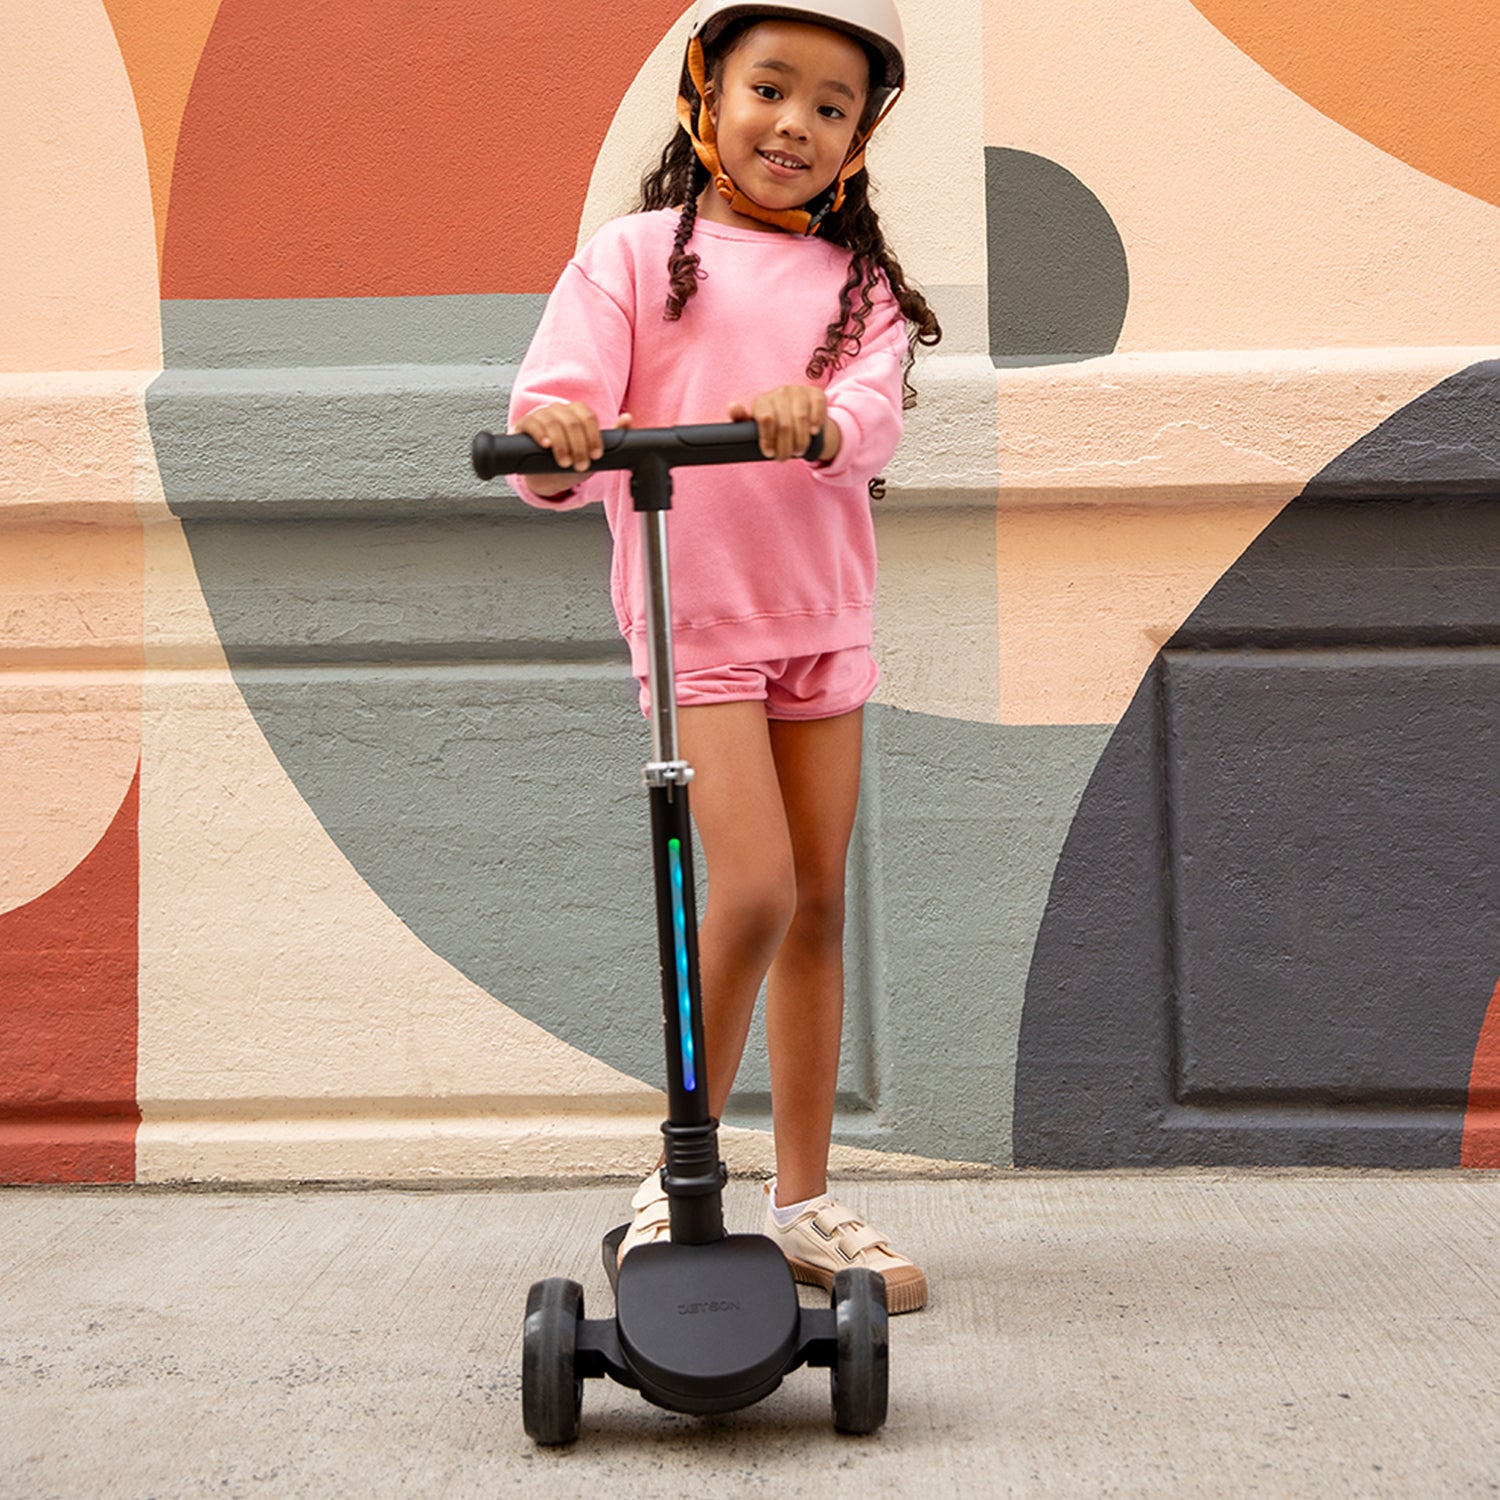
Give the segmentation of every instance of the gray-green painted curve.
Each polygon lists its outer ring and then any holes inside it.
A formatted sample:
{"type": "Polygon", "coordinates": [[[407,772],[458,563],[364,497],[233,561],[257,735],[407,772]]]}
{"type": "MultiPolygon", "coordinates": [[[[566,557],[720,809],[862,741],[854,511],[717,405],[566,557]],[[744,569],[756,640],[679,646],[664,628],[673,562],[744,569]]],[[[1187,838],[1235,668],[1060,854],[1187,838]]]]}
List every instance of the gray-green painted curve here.
{"type": "MultiPolygon", "coordinates": [[[[424,942],[504,1003],[581,1049],[647,1082],[661,1078],[660,1027],[643,798],[636,785],[647,742],[607,599],[608,535],[598,512],[545,516],[467,475],[463,459],[473,430],[502,422],[512,369],[491,364],[299,365],[312,346],[282,342],[283,364],[170,368],[147,393],[151,429],[170,507],[182,520],[219,637],[244,698],[288,775],[361,876],[424,942]]],[[[1077,802],[1109,732],[1107,727],[1024,728],[977,724],[875,706],[868,712],[865,793],[851,872],[848,1035],[840,1081],[839,1138],[870,1147],[969,1160],[1009,1161],[1015,1059],[1027,970],[1052,871],[1077,802]]],[[[736,1116],[757,1123],[768,1107],[764,1046],[757,1042],[746,1059],[736,1116]]],[[[286,339],[297,320],[285,306],[266,314],[286,339]]],[[[196,305],[205,326],[228,309],[196,305]]]]}

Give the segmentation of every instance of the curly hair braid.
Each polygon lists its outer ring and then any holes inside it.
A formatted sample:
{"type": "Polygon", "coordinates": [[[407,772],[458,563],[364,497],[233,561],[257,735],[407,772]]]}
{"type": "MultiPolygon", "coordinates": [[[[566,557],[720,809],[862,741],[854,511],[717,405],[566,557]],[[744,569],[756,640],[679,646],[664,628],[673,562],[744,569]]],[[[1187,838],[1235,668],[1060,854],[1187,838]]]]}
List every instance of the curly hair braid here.
{"type": "MultiPolygon", "coordinates": [[[[841,291],[837,314],[828,324],[824,343],[811,355],[805,374],[812,381],[837,368],[860,350],[880,280],[886,281],[908,326],[908,352],[903,371],[903,405],[909,409],[917,398],[910,378],[917,346],[932,347],[943,337],[939,321],[920,291],[908,284],[903,269],[885,241],[876,211],[871,203],[868,171],[862,169],[847,180],[843,208],[824,219],[820,238],[851,252],[850,272],[841,291]]],[[[689,135],[679,126],[663,150],[659,162],[644,176],[637,212],[679,207],[681,214],[668,267],[670,283],[663,316],[669,321],[680,320],[702,277],[699,257],[687,248],[696,222],[700,194],[709,184],[709,174],[698,160],[689,135]]],[[[720,79],[724,61],[752,20],[726,29],[707,60],[711,77],[720,79]]],[[[679,86],[696,113],[699,95],[685,64],[679,86]]],[[[861,133],[872,127],[879,101],[872,100],[858,126],[861,133]]]]}

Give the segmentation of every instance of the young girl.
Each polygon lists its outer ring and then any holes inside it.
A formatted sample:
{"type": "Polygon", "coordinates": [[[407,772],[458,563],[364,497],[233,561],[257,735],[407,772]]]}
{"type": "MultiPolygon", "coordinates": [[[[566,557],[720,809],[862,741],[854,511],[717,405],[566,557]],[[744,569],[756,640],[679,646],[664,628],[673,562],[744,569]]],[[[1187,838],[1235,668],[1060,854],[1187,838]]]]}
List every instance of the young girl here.
{"type": "MultiPolygon", "coordinates": [[[[816,0],[790,5],[702,3],[696,16],[677,103],[681,126],[643,186],[642,211],[606,226],[563,271],[512,391],[511,426],[549,448],[571,475],[511,479],[524,499],[561,508],[602,499],[615,541],[612,598],[639,680],[647,672],[639,544],[624,473],[588,474],[604,428],[754,419],[763,452],[786,467],[687,468],[676,473],[670,537],[680,742],[693,769],[692,809],[705,856],[708,898],[699,939],[710,1113],[722,1115],[764,980],[777,1176],[769,1186],[765,1232],[784,1249],[797,1279],[830,1287],[836,1270],[858,1263],[884,1274],[892,1312],[918,1309],[928,1294],[922,1271],[829,1194],[826,1180],[842,1023],[845,866],[858,795],[863,707],[878,678],[870,651],[875,555],[868,487],[892,456],[900,434],[913,346],[940,338],[937,320],[887,248],[869,198],[863,144],[904,83],[903,38],[893,0],[816,0]],[[818,464],[796,459],[817,431],[824,435],[818,464]]],[[[654,1170],[633,1198],[634,1218],[620,1253],[668,1234],[668,1202],[654,1170]]]]}

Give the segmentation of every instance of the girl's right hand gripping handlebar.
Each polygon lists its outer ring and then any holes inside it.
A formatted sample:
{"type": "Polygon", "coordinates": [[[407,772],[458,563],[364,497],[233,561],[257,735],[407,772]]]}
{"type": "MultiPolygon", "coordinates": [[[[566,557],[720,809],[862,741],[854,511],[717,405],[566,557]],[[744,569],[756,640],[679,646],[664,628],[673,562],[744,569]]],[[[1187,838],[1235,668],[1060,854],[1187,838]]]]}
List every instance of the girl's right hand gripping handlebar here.
{"type": "MultiPolygon", "coordinates": [[[[760,449],[757,424],[749,420],[735,423],[691,425],[652,429],[611,429],[602,433],[604,455],[591,463],[589,472],[617,469],[635,470],[639,465],[655,463],[668,469],[685,466],[767,461],[760,449]]],[[[502,474],[533,474],[566,472],[555,460],[552,453],[525,435],[502,436],[483,430],[473,439],[471,456],[474,469],[481,480],[490,480],[502,474]]],[[[815,462],[822,453],[823,433],[815,433],[801,458],[815,462]]]]}

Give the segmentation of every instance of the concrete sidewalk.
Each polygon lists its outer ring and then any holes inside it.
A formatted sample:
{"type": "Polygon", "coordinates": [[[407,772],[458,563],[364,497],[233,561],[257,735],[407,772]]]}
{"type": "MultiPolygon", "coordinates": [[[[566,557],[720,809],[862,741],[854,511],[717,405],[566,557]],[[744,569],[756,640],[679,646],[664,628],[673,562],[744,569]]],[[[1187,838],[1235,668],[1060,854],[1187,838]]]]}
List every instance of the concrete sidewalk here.
{"type": "MultiPolygon", "coordinates": [[[[613,1384],[587,1383],[581,1441],[567,1451],[534,1450],[520,1429],[518,1372],[523,1300],[533,1278],[568,1273],[583,1282],[590,1314],[611,1306],[596,1247],[602,1230],[623,1218],[629,1188],[194,1192],[16,1189],[0,1192],[0,1497],[597,1495],[601,1497],[762,1494],[783,1496],[1054,1495],[1454,1496],[1500,1494],[1500,1178],[1474,1175],[1171,1174],[1005,1175],[971,1181],[853,1183],[842,1193],[926,1263],[935,1292],[928,1311],[892,1321],[891,1420],[875,1438],[842,1438],[831,1429],[826,1372],[800,1370],[760,1406],[720,1419],[674,1417],[613,1384]]],[[[736,1182],[728,1202],[733,1229],[756,1224],[758,1188],[736,1182]]]]}

